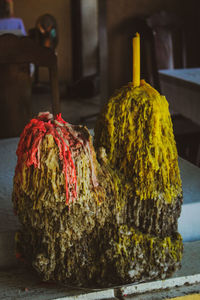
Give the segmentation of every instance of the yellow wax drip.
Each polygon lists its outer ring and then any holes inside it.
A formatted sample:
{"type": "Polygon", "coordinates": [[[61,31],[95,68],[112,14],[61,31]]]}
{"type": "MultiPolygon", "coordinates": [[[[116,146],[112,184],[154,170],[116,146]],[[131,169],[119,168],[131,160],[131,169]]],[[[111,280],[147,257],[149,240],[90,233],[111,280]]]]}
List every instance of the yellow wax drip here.
{"type": "Polygon", "coordinates": [[[113,168],[116,168],[132,181],[136,195],[141,199],[153,199],[164,198],[167,203],[171,203],[177,196],[181,194],[181,182],[178,164],[177,150],[174,138],[172,124],[168,108],[168,103],[163,95],[162,96],[145,81],[141,81],[141,87],[133,87],[132,83],[119,90],[109,101],[101,117],[100,122],[96,128],[95,133],[95,138],[96,146],[103,146],[106,150],[109,162],[113,168]]]}

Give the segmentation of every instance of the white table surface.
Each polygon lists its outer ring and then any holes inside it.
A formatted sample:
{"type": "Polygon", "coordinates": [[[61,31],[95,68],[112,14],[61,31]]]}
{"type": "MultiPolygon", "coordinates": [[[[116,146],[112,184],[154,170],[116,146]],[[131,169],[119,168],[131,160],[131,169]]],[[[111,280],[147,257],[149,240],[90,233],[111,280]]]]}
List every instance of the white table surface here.
{"type": "Polygon", "coordinates": [[[171,78],[178,79],[182,80],[182,81],[198,85],[200,86],[200,68],[188,68],[186,69],[175,69],[163,70],[159,70],[159,74],[165,75],[171,78]]]}
{"type": "Polygon", "coordinates": [[[187,69],[183,69],[161,70],[159,72],[159,77],[161,89],[161,94],[165,95],[169,103],[170,111],[175,112],[173,113],[178,113],[191,120],[196,124],[200,125],[200,68],[189,68],[187,69]]]}

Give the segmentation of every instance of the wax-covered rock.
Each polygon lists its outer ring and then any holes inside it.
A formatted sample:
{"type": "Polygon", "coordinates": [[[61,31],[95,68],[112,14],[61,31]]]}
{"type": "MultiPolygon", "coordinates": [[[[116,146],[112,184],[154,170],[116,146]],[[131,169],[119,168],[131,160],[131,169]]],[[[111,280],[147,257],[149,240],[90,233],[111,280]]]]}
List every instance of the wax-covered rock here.
{"type": "Polygon", "coordinates": [[[142,80],[141,87],[135,87],[131,83],[117,92],[108,102],[100,115],[95,131],[95,150],[92,143],[92,138],[85,127],[72,125],[64,121],[59,114],[55,119],[48,113],[44,113],[28,123],[21,136],[17,152],[18,158],[14,180],[13,197],[14,208],[22,225],[16,236],[17,255],[22,257],[33,266],[44,279],[85,286],[107,286],[168,277],[180,267],[183,248],[181,235],[177,232],[177,221],[180,214],[182,199],[182,189],[172,125],[166,99],[142,80]]]}

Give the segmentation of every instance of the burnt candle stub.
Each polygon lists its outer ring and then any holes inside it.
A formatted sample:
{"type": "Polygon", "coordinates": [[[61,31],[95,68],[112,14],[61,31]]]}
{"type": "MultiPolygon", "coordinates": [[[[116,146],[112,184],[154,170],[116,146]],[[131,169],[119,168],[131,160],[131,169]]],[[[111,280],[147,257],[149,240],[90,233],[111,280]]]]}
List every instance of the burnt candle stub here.
{"type": "Polygon", "coordinates": [[[14,177],[13,198],[14,208],[21,223],[21,229],[16,236],[16,251],[18,257],[22,257],[33,266],[44,280],[51,280],[80,286],[103,287],[154,279],[163,279],[168,277],[181,266],[183,248],[182,239],[177,230],[177,220],[180,215],[182,200],[182,189],[175,142],[171,120],[166,99],[142,80],[138,88],[131,83],[119,90],[106,104],[99,117],[96,126],[93,147],[92,138],[86,127],[68,124],[59,115],[54,118],[48,113],[43,113],[29,122],[22,133],[17,151],[18,160],[14,177]]]}

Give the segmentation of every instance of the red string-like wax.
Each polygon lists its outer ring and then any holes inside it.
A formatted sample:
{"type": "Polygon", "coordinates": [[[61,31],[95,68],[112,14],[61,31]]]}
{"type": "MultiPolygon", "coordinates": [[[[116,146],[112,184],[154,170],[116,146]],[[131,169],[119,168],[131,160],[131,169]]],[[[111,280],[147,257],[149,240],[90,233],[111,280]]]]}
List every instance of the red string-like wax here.
{"type": "Polygon", "coordinates": [[[40,145],[43,138],[48,134],[52,135],[59,149],[59,157],[63,164],[63,171],[65,175],[66,195],[66,204],[69,205],[69,200],[71,196],[72,201],[76,198],[77,194],[77,182],[75,166],[72,158],[72,154],[69,146],[75,143],[73,141],[67,126],[63,126],[69,124],[62,119],[61,114],[57,115],[54,123],[50,118],[50,113],[43,113],[37,118],[32,119],[26,126],[20,137],[19,144],[16,153],[18,157],[18,160],[15,172],[21,172],[22,168],[22,164],[24,160],[28,168],[32,165],[36,168],[40,168],[40,145]],[[67,140],[68,146],[66,143],[67,140]],[[70,185],[71,189],[69,190],[70,185]]]}

